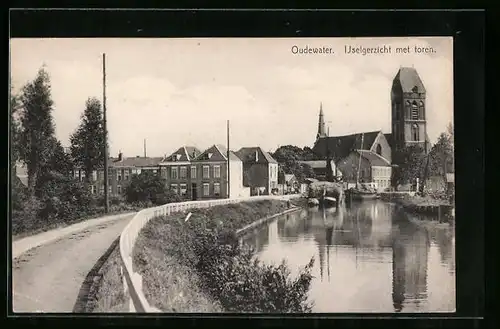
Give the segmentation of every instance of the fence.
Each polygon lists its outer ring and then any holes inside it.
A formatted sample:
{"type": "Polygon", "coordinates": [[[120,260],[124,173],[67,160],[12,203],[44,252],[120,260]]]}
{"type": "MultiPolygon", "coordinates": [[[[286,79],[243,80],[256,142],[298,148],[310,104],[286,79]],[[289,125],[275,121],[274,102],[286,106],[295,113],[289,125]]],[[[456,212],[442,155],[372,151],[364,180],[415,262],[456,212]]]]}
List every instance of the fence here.
{"type": "Polygon", "coordinates": [[[119,245],[122,262],[121,271],[125,296],[129,295],[129,311],[137,313],[153,313],[162,311],[151,306],[147,301],[143,292],[142,285],[142,275],[133,271],[133,265],[132,254],[134,245],[140,231],[152,218],[177,212],[200,208],[205,208],[220,205],[232,204],[242,202],[268,200],[288,200],[293,198],[300,197],[300,195],[286,195],[284,196],[258,196],[242,198],[199,201],[193,201],[168,204],[161,206],[145,209],[137,213],[121,233],[119,245]]]}

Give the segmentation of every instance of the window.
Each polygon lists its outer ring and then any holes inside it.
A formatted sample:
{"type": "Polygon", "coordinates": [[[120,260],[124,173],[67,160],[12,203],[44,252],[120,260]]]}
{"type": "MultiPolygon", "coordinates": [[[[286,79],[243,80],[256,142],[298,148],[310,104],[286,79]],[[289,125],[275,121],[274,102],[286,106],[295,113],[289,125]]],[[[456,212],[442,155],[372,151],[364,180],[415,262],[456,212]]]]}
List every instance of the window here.
{"type": "Polygon", "coordinates": [[[196,172],[197,174],[196,166],[192,166],[191,169],[191,178],[196,178],[196,172]]]}
{"type": "Polygon", "coordinates": [[[180,177],[181,179],[185,179],[187,176],[187,168],[185,166],[181,166],[183,167],[180,167],[180,177]]]}
{"type": "Polygon", "coordinates": [[[171,191],[177,194],[178,193],[177,184],[171,184],[170,187],[171,191]]]}
{"type": "Polygon", "coordinates": [[[154,169],[152,170],[153,174],[157,174],[158,172],[158,170],[156,169],[154,169]]]}
{"type": "Polygon", "coordinates": [[[208,178],[210,177],[209,173],[210,173],[209,171],[210,167],[208,166],[203,166],[203,178],[208,178]]]}
{"type": "Polygon", "coordinates": [[[96,192],[96,186],[94,185],[89,186],[91,187],[91,194],[95,194],[96,192]]]}
{"type": "Polygon", "coordinates": [[[104,194],[104,185],[101,185],[99,191],[100,194],[104,194]]]}
{"type": "Polygon", "coordinates": [[[214,195],[216,196],[220,196],[220,183],[214,183],[214,195]]]}
{"type": "Polygon", "coordinates": [[[79,180],[79,170],[74,170],[74,178],[79,180]]]}
{"type": "Polygon", "coordinates": [[[412,127],[412,137],[413,141],[419,141],[419,126],[417,124],[413,124],[412,127]]]}
{"type": "Polygon", "coordinates": [[[376,148],[376,153],[379,155],[381,155],[382,151],[381,145],[379,143],[376,148]]]}
{"type": "Polygon", "coordinates": [[[122,171],[121,169],[117,169],[116,173],[117,181],[121,181],[122,179],[122,171]]]}
{"type": "Polygon", "coordinates": [[[92,173],[92,181],[97,181],[97,172],[95,169],[92,173]]]}
{"type": "Polygon", "coordinates": [[[220,178],[221,174],[220,170],[220,166],[219,165],[215,165],[217,166],[214,166],[214,178],[220,178]]]}
{"type": "Polygon", "coordinates": [[[117,185],[117,193],[120,194],[122,193],[122,186],[121,185],[117,185]]]}
{"type": "Polygon", "coordinates": [[[112,185],[108,186],[108,193],[111,194],[112,192],[112,186],[110,186],[112,185]]]}
{"type": "Polygon", "coordinates": [[[82,170],[80,173],[80,181],[84,181],[85,179],[85,172],[82,170]]]}
{"type": "Polygon", "coordinates": [[[204,183],[203,186],[203,195],[205,196],[209,196],[209,185],[208,183],[204,183]]]}
{"type": "Polygon", "coordinates": [[[419,118],[419,111],[416,103],[415,102],[412,104],[411,113],[411,119],[414,120],[418,120],[419,118]]]}
{"type": "Polygon", "coordinates": [[[182,197],[186,197],[187,195],[187,185],[185,184],[180,184],[180,194],[182,197]]]}
{"type": "Polygon", "coordinates": [[[171,167],[171,179],[177,179],[178,177],[178,171],[177,169],[179,168],[175,167],[171,167]]]}

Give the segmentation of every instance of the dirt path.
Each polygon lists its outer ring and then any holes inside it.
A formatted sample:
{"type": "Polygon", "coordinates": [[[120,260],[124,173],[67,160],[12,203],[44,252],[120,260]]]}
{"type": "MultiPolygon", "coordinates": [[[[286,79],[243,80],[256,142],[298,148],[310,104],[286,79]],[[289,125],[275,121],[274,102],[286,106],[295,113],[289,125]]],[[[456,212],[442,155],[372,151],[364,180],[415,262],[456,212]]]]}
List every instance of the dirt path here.
{"type": "Polygon", "coordinates": [[[14,260],[12,266],[13,296],[13,312],[72,312],[80,287],[87,274],[99,258],[119,235],[133,216],[133,214],[124,218],[106,222],[89,227],[61,238],[55,241],[30,250],[14,260]]]}

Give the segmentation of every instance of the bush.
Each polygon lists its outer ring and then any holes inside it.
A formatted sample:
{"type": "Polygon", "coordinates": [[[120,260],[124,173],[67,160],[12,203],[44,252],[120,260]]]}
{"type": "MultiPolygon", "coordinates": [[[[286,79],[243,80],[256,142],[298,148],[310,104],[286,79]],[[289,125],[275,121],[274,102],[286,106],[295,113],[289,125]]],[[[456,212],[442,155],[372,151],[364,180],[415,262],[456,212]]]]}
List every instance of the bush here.
{"type": "Polygon", "coordinates": [[[159,175],[145,171],[138,175],[133,175],[129,184],[126,186],[124,195],[128,203],[145,202],[150,202],[155,205],[161,205],[173,202],[177,202],[181,201],[181,198],[167,188],[166,180],[159,175]]]}
{"type": "MultiPolygon", "coordinates": [[[[240,247],[236,230],[258,219],[281,212],[288,207],[285,201],[261,201],[235,204],[192,210],[190,221],[184,222],[185,213],[177,213],[152,219],[142,230],[134,249],[134,263],[145,275],[145,288],[154,284],[156,293],[147,288],[153,300],[164,300],[170,296],[162,296],[160,292],[167,289],[159,287],[157,278],[163,271],[158,264],[143,261],[151,257],[146,254],[156,253],[174,259],[177,266],[188,268],[196,272],[200,288],[215,300],[222,305],[225,311],[246,312],[311,312],[311,305],[306,302],[312,276],[311,271],[313,260],[302,270],[297,278],[291,280],[289,269],[285,263],[278,266],[265,265],[254,259],[254,252],[246,247],[240,247]]],[[[164,301],[156,303],[160,305],[171,305],[164,301]]],[[[169,306],[161,309],[170,311],[169,306]]]]}

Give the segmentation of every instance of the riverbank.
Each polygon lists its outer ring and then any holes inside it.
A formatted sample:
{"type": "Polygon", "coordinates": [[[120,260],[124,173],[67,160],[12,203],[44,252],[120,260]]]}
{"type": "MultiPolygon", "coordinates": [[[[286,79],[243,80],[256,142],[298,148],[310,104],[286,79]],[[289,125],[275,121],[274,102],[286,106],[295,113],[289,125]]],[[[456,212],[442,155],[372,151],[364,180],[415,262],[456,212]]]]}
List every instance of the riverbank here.
{"type": "Polygon", "coordinates": [[[190,220],[184,221],[188,213],[177,213],[152,219],[141,231],[134,248],[133,257],[134,268],[143,276],[143,291],[150,304],[165,312],[308,312],[311,308],[306,302],[311,276],[312,260],[296,278],[289,278],[290,272],[285,264],[278,266],[264,266],[254,259],[250,250],[240,248],[236,232],[257,220],[281,213],[289,209],[291,202],[280,200],[266,200],[240,203],[201,209],[192,209],[190,220]],[[276,280],[265,279],[272,277],[276,280]]]}
{"type": "Polygon", "coordinates": [[[420,214],[433,216],[437,216],[440,220],[446,218],[451,218],[454,207],[448,200],[439,199],[428,196],[423,197],[415,195],[416,196],[405,196],[400,198],[396,198],[391,200],[402,207],[407,212],[420,214]]]}

